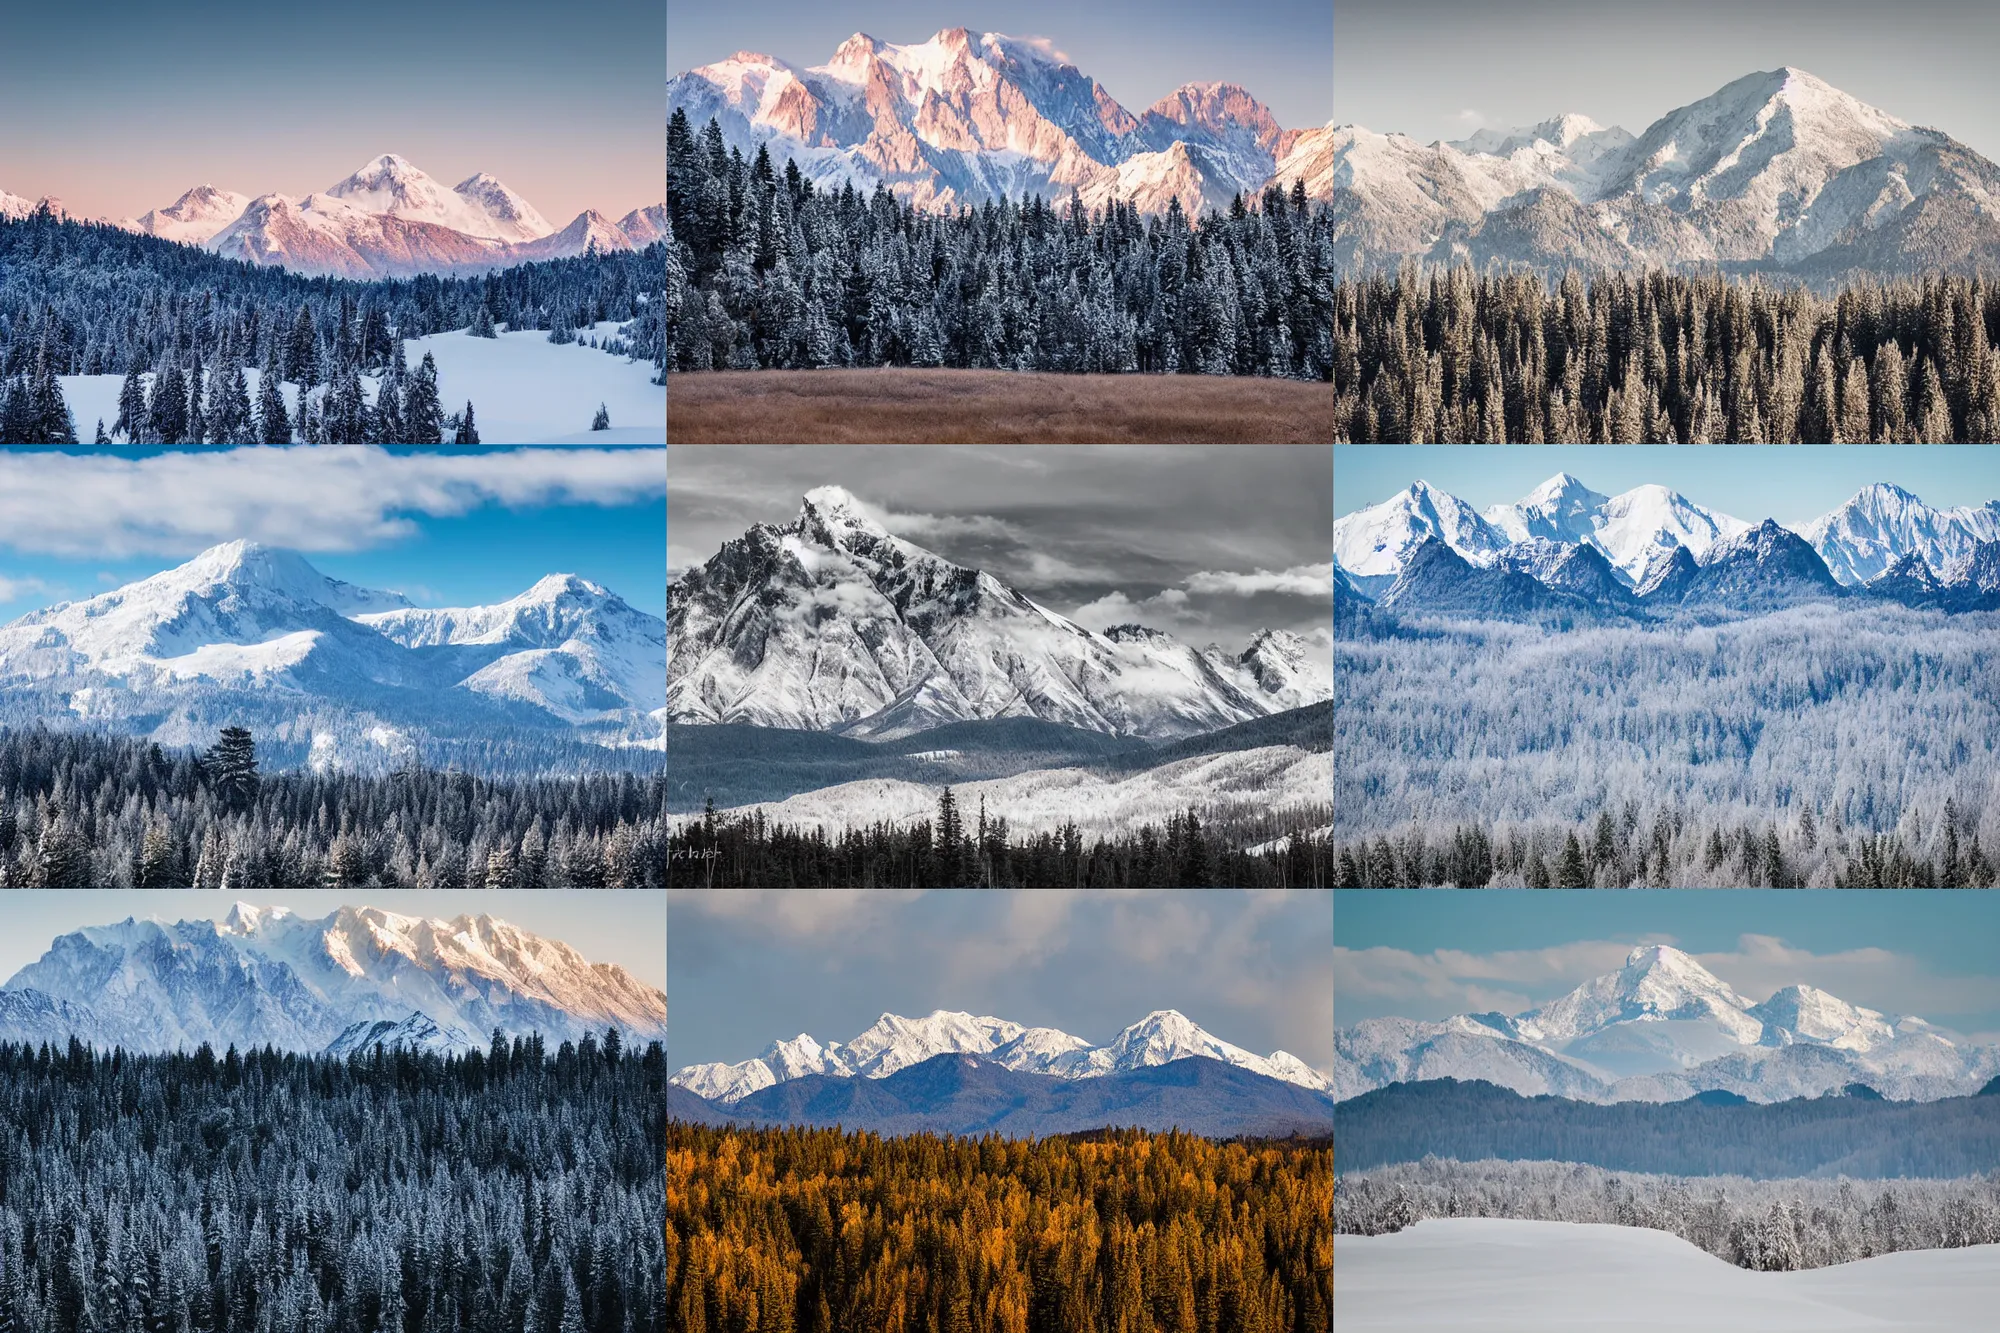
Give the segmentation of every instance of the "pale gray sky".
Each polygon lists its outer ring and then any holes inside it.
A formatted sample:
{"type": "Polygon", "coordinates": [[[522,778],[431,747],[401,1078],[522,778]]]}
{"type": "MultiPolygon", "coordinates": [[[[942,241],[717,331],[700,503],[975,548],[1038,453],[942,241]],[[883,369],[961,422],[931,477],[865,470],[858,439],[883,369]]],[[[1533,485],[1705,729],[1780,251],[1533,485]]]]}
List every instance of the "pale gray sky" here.
{"type": "Polygon", "coordinates": [[[370,906],[405,915],[450,918],[463,914],[488,914],[534,933],[568,943],[592,962],[617,963],[643,984],[664,989],[666,982],[665,934],[666,908],[663,891],[424,890],[302,891],[104,890],[20,890],[0,894],[0,984],[43,955],[56,937],[79,928],[154,917],[169,921],[225,918],[238,899],[260,906],[284,906],[305,917],[324,918],[343,905],[370,906]]]}
{"type": "Polygon", "coordinates": [[[1325,891],[722,891],[669,893],[669,1066],[750,1060],[773,1040],[807,1033],[822,1041],[850,1041],[887,1012],[917,1018],[942,1008],[1054,1028],[1102,1045],[1155,1009],[1177,1009],[1212,1035],[1265,1056],[1280,1048],[1325,1071],[1332,1064],[1332,893],[1325,891]]]}
{"type": "Polygon", "coordinates": [[[1698,100],[1750,72],[1795,66],[1902,120],[1941,130],[1988,157],[2000,160],[2000,98],[1993,93],[1993,55],[2000,50],[2000,5],[1980,0],[1682,0],[1670,5],[1644,0],[1338,0],[1334,7],[1334,119],[1429,141],[1459,138],[1482,126],[1523,126],[1573,111],[1638,134],[1668,111],[1698,100]]]}

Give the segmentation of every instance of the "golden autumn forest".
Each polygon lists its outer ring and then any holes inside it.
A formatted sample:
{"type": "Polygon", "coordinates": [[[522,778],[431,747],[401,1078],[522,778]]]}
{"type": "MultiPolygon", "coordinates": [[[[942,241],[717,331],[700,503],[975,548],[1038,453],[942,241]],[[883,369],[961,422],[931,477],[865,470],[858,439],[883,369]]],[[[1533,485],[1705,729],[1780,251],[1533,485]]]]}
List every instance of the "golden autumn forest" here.
{"type": "Polygon", "coordinates": [[[1323,1333],[1331,1327],[1333,1159],[1330,1141],[1221,1143],[1181,1133],[1107,1130],[1035,1141],[919,1135],[897,1138],[832,1130],[721,1130],[671,1121],[667,1130],[667,1273],[670,1328],[682,1333],[1323,1333]]]}

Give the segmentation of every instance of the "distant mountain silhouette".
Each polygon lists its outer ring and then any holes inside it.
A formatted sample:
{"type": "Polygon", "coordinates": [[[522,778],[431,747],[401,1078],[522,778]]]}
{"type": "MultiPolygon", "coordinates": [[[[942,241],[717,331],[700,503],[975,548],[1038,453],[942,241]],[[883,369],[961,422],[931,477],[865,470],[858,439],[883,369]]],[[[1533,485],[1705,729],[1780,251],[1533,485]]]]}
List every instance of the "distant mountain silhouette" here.
{"type": "MultiPolygon", "coordinates": [[[[948,1052],[881,1078],[853,1078],[810,1075],[765,1088],[737,1102],[729,1113],[736,1121],[866,1129],[885,1134],[932,1132],[971,1135],[993,1132],[1009,1137],[1036,1137],[1112,1126],[1164,1131],[1175,1128],[1209,1137],[1327,1132],[1333,1113],[1332,1100],[1311,1090],[1204,1057],[1189,1057],[1157,1066],[1075,1081],[1014,1071],[975,1056],[948,1052]]],[[[670,1100],[670,1114],[697,1119],[702,1108],[675,1109],[683,1104],[670,1100]]]]}
{"type": "Polygon", "coordinates": [[[667,1087],[667,1110],[669,1119],[685,1121],[699,1124],[722,1125],[733,1123],[730,1116],[712,1103],[684,1087],[670,1083],[667,1087]]]}

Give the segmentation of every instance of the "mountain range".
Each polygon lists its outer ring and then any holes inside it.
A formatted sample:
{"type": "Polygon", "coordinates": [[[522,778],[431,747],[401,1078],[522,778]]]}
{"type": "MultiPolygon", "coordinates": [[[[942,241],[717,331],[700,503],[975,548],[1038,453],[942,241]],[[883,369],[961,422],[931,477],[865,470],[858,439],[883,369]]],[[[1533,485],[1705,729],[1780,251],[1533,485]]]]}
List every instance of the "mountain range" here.
{"type": "Polygon", "coordinates": [[[574,575],[552,574],[508,602],[473,608],[421,609],[400,594],[361,588],[324,576],[297,552],[235,540],[212,548],[173,569],[81,601],[59,603],[0,626],[0,718],[61,718],[148,735],[166,744],[206,744],[220,725],[236,722],[309,754],[314,765],[393,766],[433,738],[489,738],[501,729],[608,746],[663,745],[665,626],[602,586],[574,575]]]}
{"type": "MultiPolygon", "coordinates": [[[[194,186],[169,205],[112,223],[124,229],[204,248],[225,257],[284,267],[294,272],[359,279],[476,272],[599,251],[640,249],[665,236],[665,203],[635,210],[615,222],[589,209],[561,229],[551,225],[533,206],[495,177],[481,172],[448,189],[396,154],[384,154],[329,188],[297,198],[274,193],[251,197],[205,184],[194,186]]],[[[23,217],[45,202],[58,215],[69,216],[59,200],[30,201],[0,192],[0,217],[23,217]]]]}
{"type": "Polygon", "coordinates": [[[696,134],[713,118],[726,144],[752,157],[763,147],[781,172],[788,157],[816,184],[870,191],[879,183],[918,208],[944,210],[1033,194],[1056,200],[1075,190],[1093,209],[1120,199],[1147,213],[1164,213],[1174,200],[1189,217],[1303,178],[1309,197],[1329,198],[1336,173],[1334,126],[1282,130],[1264,105],[1237,84],[1185,83],[1136,117],[1048,43],[957,28],[942,30],[923,43],[897,45],[858,32],[840,44],[826,63],[804,68],[765,53],[743,51],[668,79],[668,112],[684,111],[696,134]]]}
{"type": "Polygon", "coordinates": [[[2000,1072],[2000,1048],[1963,1044],[1916,1017],[1893,1018],[1806,985],[1786,986],[1758,1004],[1738,994],[1689,955],[1668,945],[1635,947],[1619,970],[1593,978],[1551,1003],[1517,1014],[1467,1014],[1432,1023],[1389,1017],[1366,1020],[1337,1032],[1333,1090],[1341,1101],[1390,1084],[1435,1079],[1481,1080],[1531,1096],[1545,1094],[1592,1102],[1672,1101],[1722,1091],[1759,1103],[1817,1096],[1858,1084],[1893,1100],[1914,1101],[1971,1095],[2000,1072]]]}
{"type": "Polygon", "coordinates": [[[1427,144],[1346,124],[1331,132],[1337,259],[1354,271],[1389,269],[1404,261],[1521,265],[1557,273],[1569,268],[1681,267],[1790,274],[1813,281],[1989,271],[2000,259],[2000,167],[1938,130],[1914,127],[1800,70],[1788,67],[1744,76],[1707,97],[1669,112],[1637,135],[1568,114],[1519,130],[1484,130],[1465,140],[1427,144]]]}
{"type": "Polygon", "coordinates": [[[1565,473],[1552,478],[1520,501],[1480,512],[1422,480],[1380,504],[1345,515],[1334,523],[1335,557],[1347,597],[1411,611],[1458,615],[1626,617],[1704,608],[1757,612],[1800,601],[1859,595],[1951,611],[2000,609],[2000,502],[1939,510],[1892,484],[1873,484],[1795,533],[1770,520],[1754,525],[1696,504],[1662,486],[1648,485],[1608,498],[1565,473]]]}
{"type": "Polygon", "coordinates": [[[1026,1026],[994,1017],[939,1010],[920,1020],[884,1013],[876,1023],[849,1042],[821,1042],[806,1034],[770,1043],[758,1057],[735,1064],[707,1063],[683,1067],[668,1082],[727,1108],[763,1091],[810,1077],[845,1079],[883,1079],[941,1056],[969,1056],[1002,1069],[1067,1081],[1094,1080],[1198,1057],[1323,1094],[1333,1087],[1326,1078],[1284,1050],[1262,1057],[1212,1036],[1176,1010],[1154,1011],[1101,1047],[1058,1029],[1026,1026]]]}
{"type": "Polygon", "coordinates": [[[1049,610],[982,571],[959,566],[883,529],[846,490],[828,485],[807,493],[796,520],[782,526],[759,524],[668,585],[668,720],[680,724],[749,723],[888,740],[973,719],[1033,717],[1088,731],[1155,738],[1190,736],[1331,698],[1331,662],[1291,630],[1266,630],[1234,654],[1215,645],[1197,650],[1160,631],[1131,624],[1093,632],[1049,610]]]}
{"type": "Polygon", "coordinates": [[[71,1035],[97,1047],[138,1051],[261,1046],[345,1054],[394,1045],[453,1053],[484,1047],[496,1027],[513,1036],[541,1032],[551,1045],[616,1026],[631,1043],[666,1039],[665,996],[614,964],[591,963],[570,946],[481,913],[448,919],[408,916],[367,906],[343,907],[318,920],[238,902],[223,921],[135,919],[66,933],[0,988],[0,1039],[64,1045],[71,1035]]]}
{"type": "Polygon", "coordinates": [[[709,1124],[815,1125],[896,1135],[922,1132],[1028,1138],[1114,1127],[1134,1127],[1160,1132],[1176,1129],[1209,1137],[1323,1135],[1331,1132],[1334,1109],[1330,1096],[1207,1056],[1189,1056],[1081,1080],[1028,1072],[967,1053],[941,1053],[879,1078],[809,1074],[762,1089],[724,1106],[704,1100],[683,1087],[669,1085],[669,1116],[709,1124]]]}

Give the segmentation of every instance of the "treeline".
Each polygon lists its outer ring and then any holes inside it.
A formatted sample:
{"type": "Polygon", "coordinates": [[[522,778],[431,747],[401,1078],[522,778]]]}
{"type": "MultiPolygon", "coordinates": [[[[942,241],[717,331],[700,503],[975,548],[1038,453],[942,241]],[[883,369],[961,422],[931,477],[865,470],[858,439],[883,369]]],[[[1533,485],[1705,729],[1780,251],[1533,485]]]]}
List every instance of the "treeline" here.
{"type": "Polygon", "coordinates": [[[1174,200],[1165,216],[1144,220],[1126,203],[1087,213],[1076,194],[1060,212],[1037,197],[941,214],[920,213],[878,185],[872,196],[817,189],[789,159],[779,172],[761,145],[753,162],[725,144],[714,119],[698,135],[677,108],[668,127],[666,294],[673,370],[897,365],[1054,371],[1237,374],[1325,381],[1332,375],[1334,267],[1331,208],[1308,205],[1301,181],[1192,221],[1174,200]]]}
{"type": "Polygon", "coordinates": [[[1677,807],[1641,818],[1636,802],[1627,802],[1616,819],[1608,809],[1580,829],[1539,824],[1506,826],[1505,832],[1472,823],[1434,829],[1415,822],[1394,839],[1384,835],[1340,844],[1334,855],[1333,888],[1504,887],[1534,889],[1744,887],[1795,888],[1991,888],[2000,880],[2000,867],[1981,843],[1977,827],[1948,799],[1922,844],[1897,831],[1873,833],[1845,830],[1837,820],[1823,832],[1808,805],[1782,828],[1774,822],[1710,823],[1677,807]]]}
{"type": "Polygon", "coordinates": [[[1333,871],[1331,832],[1313,833],[1309,816],[1301,816],[1296,831],[1252,842],[1206,827],[1193,809],[1118,836],[1087,838],[1074,822],[1034,835],[1015,835],[1004,817],[989,817],[982,804],[975,821],[968,825],[949,786],[940,793],[938,817],[898,827],[883,821],[829,835],[824,828],[771,824],[759,810],[745,817],[716,811],[711,799],[699,819],[685,819],[667,834],[668,884],[679,887],[954,887],[1027,888],[1055,887],[1329,887],[1333,871]]]}
{"type": "Polygon", "coordinates": [[[401,341],[462,328],[490,335],[496,328],[547,330],[552,342],[576,342],[578,328],[606,320],[629,324],[627,335],[603,341],[605,351],[664,367],[663,246],[524,264],[482,276],[363,280],[305,277],[114,228],[60,219],[43,210],[21,221],[0,220],[0,382],[5,398],[0,438],[11,443],[58,443],[94,432],[94,422],[69,422],[56,375],[126,375],[120,421],[105,423],[108,433],[127,443],[430,443],[477,431],[464,410],[448,403],[434,414],[441,440],[430,435],[432,401],[402,354],[401,341]],[[311,400],[302,423],[295,403],[281,422],[271,405],[279,381],[297,386],[311,400]],[[363,375],[372,377],[374,402],[363,401],[363,375]],[[381,401],[384,382],[398,390],[394,404],[381,401]],[[250,371],[259,372],[258,393],[246,385],[250,371]]]}
{"type": "Polygon", "coordinates": [[[1829,298],[1806,289],[1662,272],[1567,275],[1552,288],[1541,276],[1405,267],[1399,274],[1341,283],[1334,292],[1335,442],[1540,443],[1931,443],[2000,441],[2000,288],[1980,279],[1948,277],[1850,287],[1829,298]]]}
{"type": "Polygon", "coordinates": [[[1790,1271],[1822,1267],[1894,1252],[2000,1243],[2000,1174],[1920,1181],[1782,1180],[1623,1174],[1566,1162],[1458,1162],[1433,1158],[1340,1178],[1335,1194],[1335,1227],[1340,1234],[1389,1234],[1429,1217],[1486,1217],[1635,1226],[1667,1231],[1739,1267],[1760,1271],[1790,1271]]]}
{"type": "Polygon", "coordinates": [[[261,1050],[150,1055],[0,1044],[0,1275],[0,1329],[55,1333],[298,1330],[302,1333],[622,1333],[666,1327],[661,1183],[665,1058],[660,1043],[633,1054],[590,1038],[548,1056],[538,1036],[505,1043],[496,1032],[492,1050],[455,1057],[378,1052],[348,1059],[261,1050]]]}
{"type": "Polygon", "coordinates": [[[360,888],[365,887],[655,887],[668,879],[664,776],[627,773],[495,780],[460,771],[414,768],[383,775],[301,771],[244,774],[141,739],[32,728],[0,731],[0,887],[360,888]]]}
{"type": "Polygon", "coordinates": [[[832,1130],[720,1130],[674,1122],[667,1125],[667,1303],[676,1333],[1306,1333],[1332,1327],[1333,1169],[1332,1147],[1220,1144],[1187,1135],[1124,1130],[1037,1141],[845,1134],[832,1130]]]}

